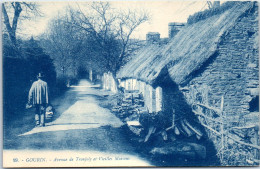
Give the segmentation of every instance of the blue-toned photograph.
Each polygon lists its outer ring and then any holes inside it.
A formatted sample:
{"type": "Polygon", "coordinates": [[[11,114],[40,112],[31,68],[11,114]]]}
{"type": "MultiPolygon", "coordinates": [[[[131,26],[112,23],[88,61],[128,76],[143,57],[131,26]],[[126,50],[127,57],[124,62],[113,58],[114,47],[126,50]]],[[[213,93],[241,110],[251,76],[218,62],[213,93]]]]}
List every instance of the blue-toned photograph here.
{"type": "Polygon", "coordinates": [[[147,167],[199,167],[230,166],[260,166],[259,114],[259,5],[257,1],[148,1],[61,1],[57,2],[9,1],[1,3],[2,11],[2,47],[3,167],[147,167]]]}

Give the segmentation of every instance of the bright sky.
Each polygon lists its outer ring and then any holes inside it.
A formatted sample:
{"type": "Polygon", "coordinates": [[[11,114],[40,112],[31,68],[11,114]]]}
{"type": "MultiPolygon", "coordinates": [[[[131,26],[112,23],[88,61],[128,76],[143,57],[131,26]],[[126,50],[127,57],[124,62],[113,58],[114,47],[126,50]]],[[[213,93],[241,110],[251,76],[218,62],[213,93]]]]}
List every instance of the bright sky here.
{"type": "MultiPolygon", "coordinates": [[[[168,22],[186,22],[189,15],[191,15],[196,12],[207,8],[206,1],[151,1],[145,0],[147,1],[111,1],[112,6],[115,8],[125,9],[132,8],[143,8],[148,11],[149,11],[152,17],[150,22],[142,24],[132,35],[132,38],[145,39],[146,33],[149,32],[159,32],[161,35],[161,37],[168,37],[168,22]]],[[[67,5],[75,5],[76,1],[72,2],[64,1],[60,2],[56,1],[57,2],[40,2],[41,7],[41,11],[44,13],[44,17],[39,18],[25,22],[22,26],[22,34],[27,37],[35,36],[39,35],[44,32],[47,27],[48,22],[55,16],[59,13],[63,12],[67,5]]]]}

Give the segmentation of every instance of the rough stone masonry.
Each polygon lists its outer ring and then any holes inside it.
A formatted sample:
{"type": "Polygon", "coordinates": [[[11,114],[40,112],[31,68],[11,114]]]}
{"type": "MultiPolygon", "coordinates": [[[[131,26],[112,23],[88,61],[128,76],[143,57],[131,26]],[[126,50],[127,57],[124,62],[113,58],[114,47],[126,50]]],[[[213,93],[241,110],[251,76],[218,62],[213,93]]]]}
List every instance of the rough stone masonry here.
{"type": "MultiPolygon", "coordinates": [[[[258,5],[256,2],[253,7],[244,13],[233,27],[220,38],[222,38],[218,46],[216,57],[212,57],[208,66],[204,68],[203,72],[191,80],[191,81],[184,87],[190,89],[184,93],[188,102],[192,105],[199,103],[220,109],[221,105],[221,99],[223,96],[223,113],[225,114],[226,128],[235,127],[249,127],[254,126],[256,133],[250,136],[248,143],[259,144],[259,132],[257,135],[258,127],[254,125],[259,123],[259,106],[257,109],[257,97],[259,101],[259,59],[258,36],[258,5]],[[255,104],[250,104],[255,100],[255,104]],[[256,106],[255,108],[251,106],[256,106]]],[[[236,138],[247,142],[243,136],[248,135],[245,133],[236,138]]],[[[216,128],[215,123],[211,123],[211,128],[216,128]]],[[[216,146],[218,143],[217,138],[215,142],[216,146]]],[[[242,154],[244,150],[236,150],[241,151],[240,154],[242,154]]],[[[259,160],[256,154],[254,158],[259,160]]],[[[212,117],[218,114],[211,114],[212,117]]],[[[248,133],[248,130],[243,131],[248,133]]],[[[244,154],[248,154],[245,151],[244,154]]],[[[244,164],[243,161],[240,162],[244,164]]]]}

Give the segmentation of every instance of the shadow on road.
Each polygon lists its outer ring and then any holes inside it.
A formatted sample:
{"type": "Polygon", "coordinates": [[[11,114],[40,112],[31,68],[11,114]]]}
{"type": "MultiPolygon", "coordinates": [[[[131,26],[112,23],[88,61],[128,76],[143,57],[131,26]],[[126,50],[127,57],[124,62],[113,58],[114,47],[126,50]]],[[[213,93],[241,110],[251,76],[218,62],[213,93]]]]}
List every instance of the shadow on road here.
{"type": "Polygon", "coordinates": [[[131,143],[131,139],[127,132],[127,127],[114,115],[108,109],[111,105],[111,94],[102,90],[86,87],[86,85],[80,85],[84,87],[75,87],[70,89],[62,96],[52,101],[52,105],[56,109],[56,113],[52,122],[46,124],[46,127],[39,128],[27,127],[30,126],[34,126],[34,113],[32,109],[28,111],[29,115],[22,119],[18,119],[16,125],[8,125],[9,129],[4,131],[12,133],[5,138],[4,145],[4,149],[15,150],[47,150],[54,151],[63,150],[94,151],[117,154],[121,154],[132,155],[144,160],[147,161],[142,154],[137,151],[138,145],[131,143]]]}

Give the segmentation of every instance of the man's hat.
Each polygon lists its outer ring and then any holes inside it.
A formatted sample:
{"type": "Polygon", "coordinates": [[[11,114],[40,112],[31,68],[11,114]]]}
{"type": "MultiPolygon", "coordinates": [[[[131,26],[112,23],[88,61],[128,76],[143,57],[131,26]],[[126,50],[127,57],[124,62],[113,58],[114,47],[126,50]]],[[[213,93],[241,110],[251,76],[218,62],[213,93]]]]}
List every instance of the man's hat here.
{"type": "Polygon", "coordinates": [[[40,73],[36,76],[39,78],[44,77],[42,73],[40,73]]]}

